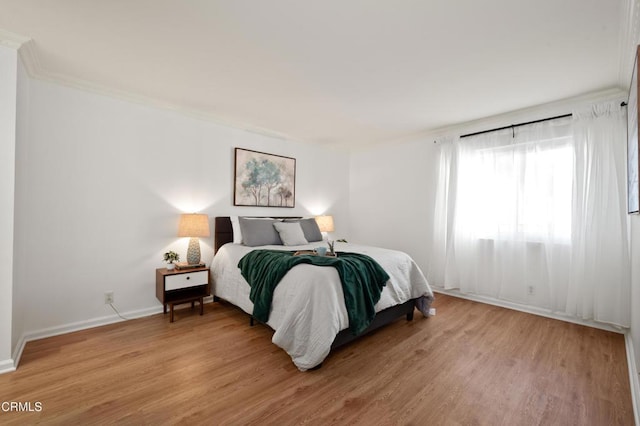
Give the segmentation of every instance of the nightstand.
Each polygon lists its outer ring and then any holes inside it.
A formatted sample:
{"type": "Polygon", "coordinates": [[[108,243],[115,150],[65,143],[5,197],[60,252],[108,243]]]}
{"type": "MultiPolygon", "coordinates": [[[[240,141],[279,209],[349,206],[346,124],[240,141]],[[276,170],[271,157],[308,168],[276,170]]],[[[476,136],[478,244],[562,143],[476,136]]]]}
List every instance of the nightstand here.
{"type": "Polygon", "coordinates": [[[165,268],[156,269],[156,297],[163,305],[163,311],[166,315],[168,304],[170,308],[170,322],[174,322],[174,305],[177,305],[190,302],[194,308],[194,302],[198,301],[200,305],[200,315],[203,315],[203,299],[210,294],[210,271],[208,267],[183,270],[168,270],[165,268]]]}

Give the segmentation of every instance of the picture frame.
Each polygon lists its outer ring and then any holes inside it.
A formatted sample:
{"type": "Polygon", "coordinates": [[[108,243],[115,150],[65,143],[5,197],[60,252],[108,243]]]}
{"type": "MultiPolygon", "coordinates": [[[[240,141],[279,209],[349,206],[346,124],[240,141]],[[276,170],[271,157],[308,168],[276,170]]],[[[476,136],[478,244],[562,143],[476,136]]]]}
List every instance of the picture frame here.
{"type": "Polygon", "coordinates": [[[635,59],[627,104],[627,177],[628,201],[628,214],[636,214],[640,213],[640,184],[639,173],[640,165],[638,131],[639,111],[638,103],[639,97],[638,74],[638,57],[640,53],[640,46],[637,46],[635,59]]]}
{"type": "Polygon", "coordinates": [[[234,157],[234,206],[270,207],[291,208],[295,207],[296,158],[288,157],[240,148],[235,148],[234,157]]]}

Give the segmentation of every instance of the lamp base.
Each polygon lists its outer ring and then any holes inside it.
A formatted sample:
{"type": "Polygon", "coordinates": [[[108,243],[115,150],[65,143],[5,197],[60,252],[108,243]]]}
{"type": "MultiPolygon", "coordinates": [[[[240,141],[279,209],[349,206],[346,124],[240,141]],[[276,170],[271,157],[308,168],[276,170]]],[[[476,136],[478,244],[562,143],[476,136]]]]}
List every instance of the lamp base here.
{"type": "Polygon", "coordinates": [[[192,237],[189,241],[188,249],[187,254],[187,263],[191,265],[200,263],[201,255],[199,241],[198,237],[192,237]]]}

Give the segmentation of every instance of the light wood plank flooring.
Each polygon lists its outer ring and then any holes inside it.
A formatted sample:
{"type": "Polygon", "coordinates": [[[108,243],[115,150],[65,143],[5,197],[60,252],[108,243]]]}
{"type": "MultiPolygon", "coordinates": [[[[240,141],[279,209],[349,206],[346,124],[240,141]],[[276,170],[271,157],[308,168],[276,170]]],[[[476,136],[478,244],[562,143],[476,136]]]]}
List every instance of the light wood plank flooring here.
{"type": "Polygon", "coordinates": [[[22,413],[0,412],[0,424],[175,424],[248,424],[487,425],[633,425],[633,417],[623,335],[616,334],[438,294],[436,303],[437,315],[426,320],[419,314],[411,323],[402,319],[331,354],[320,370],[299,373],[286,353],[270,342],[272,331],[263,325],[248,327],[248,317],[232,306],[218,303],[208,304],[202,317],[190,309],[176,310],[176,322],[170,324],[167,316],[158,315],[27,343],[18,371],[0,376],[0,401],[42,402],[41,412],[22,413]]]}

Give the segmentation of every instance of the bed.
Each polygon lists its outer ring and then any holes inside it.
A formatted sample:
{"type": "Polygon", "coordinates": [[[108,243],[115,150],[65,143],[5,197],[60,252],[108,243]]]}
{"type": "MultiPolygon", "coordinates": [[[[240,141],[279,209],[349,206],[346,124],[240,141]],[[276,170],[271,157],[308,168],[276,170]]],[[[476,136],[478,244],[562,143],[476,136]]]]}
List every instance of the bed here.
{"type": "MultiPolygon", "coordinates": [[[[367,329],[357,336],[351,333],[340,280],[335,268],[301,264],[288,271],[274,290],[270,314],[266,324],[274,330],[272,342],[287,352],[296,366],[303,371],[319,367],[330,351],[403,316],[412,321],[416,307],[427,318],[433,294],[424,276],[411,257],[402,252],[380,248],[337,242],[335,248],[337,252],[363,253],[376,260],[390,276],[375,307],[375,317],[367,329]]],[[[240,259],[253,250],[281,250],[294,251],[311,250],[326,243],[320,242],[298,245],[285,245],[273,244],[248,246],[234,241],[234,227],[238,229],[228,216],[215,218],[215,255],[211,267],[214,298],[235,305],[251,316],[253,311],[253,304],[249,298],[250,286],[243,277],[238,266],[240,259]]],[[[280,217],[274,219],[292,221],[303,218],[280,217]]]]}

